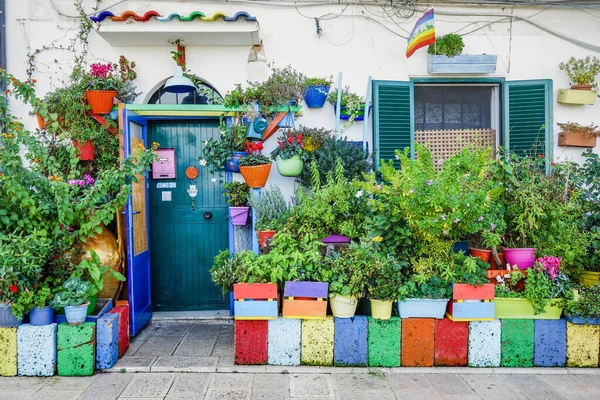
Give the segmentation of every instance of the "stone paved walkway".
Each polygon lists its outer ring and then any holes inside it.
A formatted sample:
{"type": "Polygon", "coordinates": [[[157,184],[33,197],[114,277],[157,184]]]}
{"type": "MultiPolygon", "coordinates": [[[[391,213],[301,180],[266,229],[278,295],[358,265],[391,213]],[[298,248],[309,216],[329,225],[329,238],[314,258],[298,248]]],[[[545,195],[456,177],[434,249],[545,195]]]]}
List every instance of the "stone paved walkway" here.
{"type": "Polygon", "coordinates": [[[579,400],[600,399],[600,369],[540,368],[521,369],[497,368],[484,369],[468,368],[362,368],[247,366],[233,366],[233,327],[230,321],[199,322],[194,320],[173,322],[154,322],[142,331],[133,341],[127,353],[112,370],[89,377],[66,377],[32,378],[26,377],[0,378],[0,400],[35,399],[87,399],[98,400],[121,399],[169,399],[278,400],[295,399],[386,400],[391,399],[442,400],[506,399],[579,400]]]}

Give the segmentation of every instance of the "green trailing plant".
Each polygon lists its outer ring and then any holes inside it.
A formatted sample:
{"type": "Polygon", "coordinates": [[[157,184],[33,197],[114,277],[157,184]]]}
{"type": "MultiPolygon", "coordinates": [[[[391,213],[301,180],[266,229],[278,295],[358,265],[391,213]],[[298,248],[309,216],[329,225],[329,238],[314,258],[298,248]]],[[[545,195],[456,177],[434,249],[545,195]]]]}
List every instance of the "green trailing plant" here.
{"type": "Polygon", "coordinates": [[[347,181],[358,180],[364,180],[363,174],[371,172],[372,168],[372,155],[359,146],[350,143],[344,138],[336,138],[329,135],[329,131],[324,130],[319,132],[317,137],[323,137],[322,146],[315,151],[308,154],[308,159],[304,166],[301,175],[296,179],[300,184],[306,188],[310,188],[312,184],[311,179],[312,175],[311,170],[311,166],[314,161],[320,176],[321,185],[325,183],[328,173],[334,169],[339,158],[344,168],[344,176],[347,181]]]}
{"type": "Polygon", "coordinates": [[[89,258],[82,259],[77,265],[70,277],[80,279],[88,284],[89,290],[89,296],[90,298],[95,296],[102,291],[104,284],[104,277],[106,272],[108,271],[109,275],[113,278],[120,281],[124,281],[127,279],[120,273],[106,266],[102,266],[102,262],[97,254],[94,250],[89,250],[89,258]]]}
{"type": "Polygon", "coordinates": [[[437,276],[432,276],[427,280],[420,284],[413,281],[407,281],[400,286],[398,290],[398,300],[403,301],[409,298],[416,299],[451,299],[453,294],[451,284],[437,276]]]}
{"type": "Polygon", "coordinates": [[[234,181],[229,183],[226,182],[224,185],[224,194],[227,200],[227,204],[232,207],[244,207],[249,206],[249,200],[250,188],[246,183],[234,181]]]}
{"type": "Polygon", "coordinates": [[[571,57],[568,61],[559,63],[560,70],[566,72],[571,82],[578,85],[592,85],[594,90],[598,91],[598,85],[596,81],[596,77],[600,72],[600,59],[595,56],[589,56],[579,59],[580,58],[571,57]]]}
{"type": "Polygon", "coordinates": [[[461,55],[464,47],[464,43],[462,38],[459,34],[450,33],[437,38],[434,44],[431,44],[428,48],[428,54],[435,55],[444,55],[450,57],[461,55]]]}
{"type": "Polygon", "coordinates": [[[247,126],[243,125],[227,125],[225,116],[221,114],[219,128],[219,134],[217,139],[211,138],[204,141],[199,162],[202,167],[208,167],[211,173],[224,168],[225,163],[229,161],[234,152],[239,151],[246,151],[246,136],[247,126]]]}
{"type": "MultiPolygon", "coordinates": [[[[350,91],[350,86],[346,85],[341,92],[341,112],[349,116],[348,122],[344,125],[343,130],[345,130],[353,123],[356,118],[360,116],[360,111],[364,112],[365,102],[364,97],[350,91]]],[[[338,88],[328,93],[327,101],[335,107],[336,107],[338,99],[338,88]]]]}
{"type": "Polygon", "coordinates": [[[600,318],[600,284],[596,284],[591,287],[578,287],[575,296],[567,301],[566,301],[564,309],[565,315],[573,317],[577,317],[585,319],[591,318],[592,319],[600,318]]]}
{"type": "Polygon", "coordinates": [[[73,277],[64,282],[61,290],[57,293],[55,295],[50,304],[55,310],[69,306],[79,306],[88,303],[91,297],[91,291],[90,284],[86,281],[79,278],[73,277]]]}
{"type": "Polygon", "coordinates": [[[290,213],[290,205],[284,198],[279,186],[270,185],[269,188],[263,189],[258,197],[254,192],[249,195],[249,203],[257,217],[256,226],[256,231],[275,230],[280,230],[283,226],[290,213]]]}

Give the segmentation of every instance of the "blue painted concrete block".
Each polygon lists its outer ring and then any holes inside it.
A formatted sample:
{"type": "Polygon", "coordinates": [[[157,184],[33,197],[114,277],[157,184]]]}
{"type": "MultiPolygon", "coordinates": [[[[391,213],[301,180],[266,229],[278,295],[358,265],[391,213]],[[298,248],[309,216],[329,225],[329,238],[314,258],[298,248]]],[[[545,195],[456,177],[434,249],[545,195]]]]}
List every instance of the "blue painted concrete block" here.
{"type": "Polygon", "coordinates": [[[301,357],[301,319],[284,319],[280,317],[275,320],[268,321],[268,365],[286,365],[293,366],[300,365],[301,357]]]}
{"type": "Polygon", "coordinates": [[[335,318],[334,335],[334,365],[339,366],[367,366],[368,360],[368,320],[366,316],[356,316],[353,318],[335,318]]]}
{"type": "Polygon", "coordinates": [[[263,320],[276,319],[278,316],[278,301],[259,301],[245,300],[243,301],[234,301],[234,318],[237,320],[263,320]]]}
{"type": "Polygon", "coordinates": [[[493,319],[495,315],[495,306],[494,302],[459,302],[453,301],[452,306],[452,314],[448,316],[455,321],[464,321],[484,319],[493,319]]]}
{"type": "Polygon", "coordinates": [[[113,367],[118,360],[119,352],[119,314],[115,313],[109,313],[105,314],[97,320],[96,343],[96,369],[107,369],[113,367]]]}
{"type": "Polygon", "coordinates": [[[567,324],[565,319],[559,320],[534,320],[534,366],[545,367],[564,367],[566,363],[566,344],[567,324]]]}
{"type": "Polygon", "coordinates": [[[56,370],[57,340],[57,324],[53,323],[48,325],[40,326],[34,326],[27,324],[19,326],[17,332],[17,354],[18,376],[50,376],[54,375],[56,370]]]}
{"type": "Polygon", "coordinates": [[[489,321],[469,322],[469,329],[468,365],[471,367],[499,367],[501,360],[501,324],[500,320],[489,321]]]}

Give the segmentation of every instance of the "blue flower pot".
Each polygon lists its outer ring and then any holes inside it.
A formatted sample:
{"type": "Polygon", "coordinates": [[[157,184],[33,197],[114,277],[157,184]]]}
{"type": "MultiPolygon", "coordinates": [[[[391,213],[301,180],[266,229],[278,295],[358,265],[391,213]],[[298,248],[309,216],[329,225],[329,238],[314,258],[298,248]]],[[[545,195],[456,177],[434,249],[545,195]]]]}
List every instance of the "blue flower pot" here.
{"type": "MultiPolygon", "coordinates": [[[[363,104],[361,109],[356,111],[356,115],[354,119],[354,121],[364,121],[365,109],[365,105],[363,104]]],[[[342,106],[340,109],[340,120],[349,120],[351,115],[347,112],[346,108],[342,106]]],[[[334,106],[334,114],[335,114],[337,110],[337,106],[335,104],[334,106]]],[[[371,106],[370,108],[369,106],[369,114],[370,112],[371,106]]]]}
{"type": "MultiPolygon", "coordinates": [[[[295,112],[289,111],[285,116],[277,125],[278,127],[283,128],[293,128],[295,124],[294,123],[295,112]]],[[[290,101],[289,103],[290,107],[296,105],[296,101],[290,101]]]]}
{"type": "Polygon", "coordinates": [[[13,314],[11,309],[13,305],[9,304],[0,303],[0,327],[5,328],[16,327],[22,324],[22,319],[17,319],[13,314]]]}
{"type": "Polygon", "coordinates": [[[230,160],[225,163],[225,170],[229,172],[239,173],[240,172],[239,168],[239,164],[242,158],[246,156],[248,154],[245,152],[234,152],[234,154],[232,155],[230,160]]]}
{"type": "Polygon", "coordinates": [[[461,241],[455,242],[453,246],[453,252],[458,253],[462,251],[466,256],[470,256],[469,241],[467,240],[463,240],[461,241]]]}
{"type": "Polygon", "coordinates": [[[315,86],[317,85],[312,85],[307,88],[304,94],[304,100],[309,108],[322,108],[327,98],[328,93],[331,87],[324,85],[315,86]]]}
{"type": "Polygon", "coordinates": [[[52,324],[54,315],[54,311],[51,307],[47,306],[41,309],[36,307],[32,309],[29,315],[30,324],[36,326],[40,326],[52,324]]]}
{"type": "Polygon", "coordinates": [[[229,291],[229,311],[231,316],[234,316],[234,293],[233,291],[229,291]]]}
{"type": "Polygon", "coordinates": [[[76,306],[68,306],[64,307],[65,314],[67,321],[69,325],[79,325],[85,322],[87,314],[87,309],[90,304],[89,302],[82,305],[76,306]]]}

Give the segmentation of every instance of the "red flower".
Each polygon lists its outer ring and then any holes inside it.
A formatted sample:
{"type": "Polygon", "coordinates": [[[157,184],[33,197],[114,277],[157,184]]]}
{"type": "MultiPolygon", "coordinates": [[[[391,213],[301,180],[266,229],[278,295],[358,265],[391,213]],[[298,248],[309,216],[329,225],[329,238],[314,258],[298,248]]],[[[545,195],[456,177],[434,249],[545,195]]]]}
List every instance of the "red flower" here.
{"type": "Polygon", "coordinates": [[[13,293],[17,293],[18,289],[19,288],[15,285],[10,285],[9,290],[9,291],[13,293]]]}
{"type": "Polygon", "coordinates": [[[300,143],[302,139],[302,134],[296,134],[296,140],[300,143]]]}
{"type": "Polygon", "coordinates": [[[258,142],[258,149],[262,151],[264,147],[262,142],[258,142]]]}
{"type": "Polygon", "coordinates": [[[287,140],[290,144],[293,143],[293,139],[291,136],[287,138],[287,140]]]}
{"type": "Polygon", "coordinates": [[[259,150],[258,144],[256,142],[251,144],[253,145],[251,146],[252,150],[252,151],[256,151],[259,150]]]}
{"type": "Polygon", "coordinates": [[[281,149],[284,149],[284,146],[282,142],[280,140],[278,143],[281,149]]]}
{"type": "Polygon", "coordinates": [[[246,142],[246,148],[248,153],[252,152],[251,151],[251,146],[250,142],[246,142]]]}

